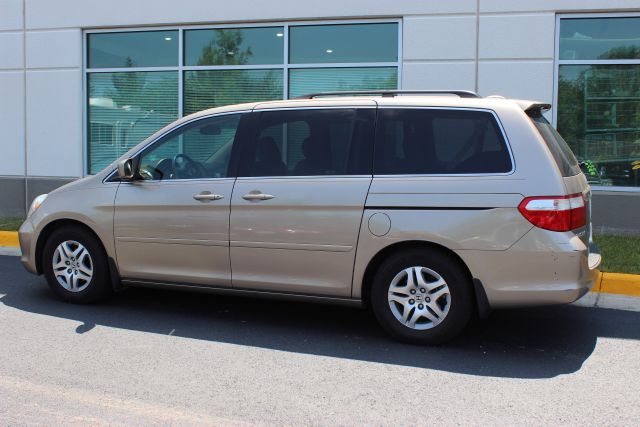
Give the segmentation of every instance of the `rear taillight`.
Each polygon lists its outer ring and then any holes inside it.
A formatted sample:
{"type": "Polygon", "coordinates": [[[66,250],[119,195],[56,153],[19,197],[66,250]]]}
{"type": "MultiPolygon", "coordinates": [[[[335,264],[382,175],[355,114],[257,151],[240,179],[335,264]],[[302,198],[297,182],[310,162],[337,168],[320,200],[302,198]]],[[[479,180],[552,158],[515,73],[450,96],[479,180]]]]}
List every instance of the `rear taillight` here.
{"type": "Polygon", "coordinates": [[[580,193],[564,196],[551,196],[527,197],[519,204],[518,209],[523,216],[534,225],[541,228],[553,231],[570,231],[582,227],[586,225],[586,206],[584,196],[580,193]]]}

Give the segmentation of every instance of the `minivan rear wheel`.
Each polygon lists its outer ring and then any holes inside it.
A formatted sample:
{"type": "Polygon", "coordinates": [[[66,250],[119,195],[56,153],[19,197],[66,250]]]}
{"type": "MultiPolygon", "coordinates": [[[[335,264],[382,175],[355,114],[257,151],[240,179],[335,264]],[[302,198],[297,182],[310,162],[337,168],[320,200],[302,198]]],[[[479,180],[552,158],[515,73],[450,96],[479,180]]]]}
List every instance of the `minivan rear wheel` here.
{"type": "Polygon", "coordinates": [[[467,273],[457,260],[446,254],[436,250],[421,250],[415,249],[394,254],[385,260],[380,266],[374,278],[371,291],[371,305],[376,318],[384,329],[395,338],[404,342],[424,344],[437,344],[450,340],[461,332],[469,321],[473,307],[473,296],[471,284],[467,273]]]}
{"type": "Polygon", "coordinates": [[[110,278],[106,253],[97,238],[90,232],[80,227],[64,227],[54,231],[46,242],[43,251],[42,267],[46,279],[51,289],[63,300],[76,303],[92,303],[103,299],[110,295],[111,291],[110,278]]]}

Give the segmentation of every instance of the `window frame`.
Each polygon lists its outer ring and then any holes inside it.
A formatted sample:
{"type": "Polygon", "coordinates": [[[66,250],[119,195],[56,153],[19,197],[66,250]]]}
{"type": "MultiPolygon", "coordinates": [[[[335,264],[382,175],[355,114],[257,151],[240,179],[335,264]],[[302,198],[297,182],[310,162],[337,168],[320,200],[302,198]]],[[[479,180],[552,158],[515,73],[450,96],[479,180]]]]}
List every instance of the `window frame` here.
{"type": "MultiPolygon", "coordinates": [[[[235,160],[235,175],[237,179],[252,180],[262,180],[266,179],[285,180],[333,179],[337,178],[341,179],[352,178],[372,177],[373,173],[375,149],[375,135],[378,116],[377,115],[378,107],[374,105],[365,105],[351,106],[341,105],[339,106],[308,106],[275,108],[252,110],[247,116],[250,121],[247,127],[250,128],[244,136],[237,151],[237,156],[231,160],[235,160]],[[259,126],[261,115],[264,113],[290,111],[336,110],[354,110],[355,113],[354,120],[358,119],[359,115],[359,111],[364,109],[373,110],[374,114],[372,124],[371,134],[372,140],[369,144],[370,158],[369,173],[363,174],[345,174],[323,175],[283,175],[251,176],[247,175],[242,165],[243,160],[249,155],[249,149],[254,155],[255,144],[257,144],[259,126]]],[[[349,159],[347,158],[347,166],[349,159]]]]}
{"type": "MultiPolygon", "coordinates": [[[[229,160],[226,166],[226,176],[214,177],[185,178],[165,179],[143,179],[144,182],[171,182],[193,180],[217,180],[222,179],[235,178],[235,171],[232,170],[232,159],[234,152],[238,150],[235,147],[241,144],[242,135],[241,130],[244,125],[245,118],[248,113],[238,112],[230,112],[226,113],[210,115],[196,118],[173,128],[147,145],[135,155],[138,159],[139,165],[143,156],[154,149],[157,145],[161,145],[167,142],[171,139],[192,129],[196,128],[213,119],[230,115],[238,115],[238,122],[235,133],[233,138],[229,160]]],[[[184,148],[181,142],[180,146],[184,148]]]]}
{"type": "MultiPolygon", "coordinates": [[[[228,166],[227,177],[180,179],[179,181],[235,179],[237,176],[237,158],[241,147],[245,145],[244,140],[246,137],[247,128],[252,127],[247,122],[251,117],[252,110],[244,109],[242,110],[221,112],[194,117],[188,120],[185,120],[166,130],[131,153],[129,157],[132,158],[142,156],[146,151],[151,149],[154,145],[163,141],[174,133],[186,126],[192,126],[197,122],[226,115],[240,115],[238,126],[234,140],[231,155],[228,166]]],[[[117,168],[112,171],[103,179],[103,183],[112,182],[121,182],[117,176],[117,168]]],[[[145,182],[161,183],[166,182],[175,182],[179,180],[141,180],[145,182]]]]}
{"type": "Polygon", "coordinates": [[[268,69],[281,69],[283,73],[283,90],[282,99],[289,99],[289,70],[304,68],[322,68],[395,67],[397,71],[397,89],[402,89],[403,41],[403,23],[402,18],[396,18],[325,20],[278,21],[269,21],[257,23],[237,23],[181,25],[139,27],[118,27],[102,29],[84,29],[82,36],[82,97],[81,101],[82,109],[82,142],[83,176],[89,175],[90,155],[88,132],[89,126],[88,119],[89,111],[88,98],[89,94],[88,81],[88,74],[97,73],[145,71],[173,71],[178,72],[178,119],[184,118],[184,75],[186,71],[215,70],[268,69]],[[302,26],[347,24],[375,24],[378,23],[397,23],[398,35],[398,57],[396,62],[313,63],[303,64],[295,64],[289,63],[289,27],[302,26]],[[184,53],[185,31],[203,29],[230,29],[259,28],[264,27],[283,27],[283,63],[275,64],[229,65],[185,66],[184,53]],[[88,68],[88,38],[90,34],[132,32],[164,31],[164,30],[178,30],[178,65],[165,67],[88,68]]]}
{"type": "Polygon", "coordinates": [[[390,106],[379,106],[378,110],[396,109],[409,110],[445,110],[449,111],[454,110],[471,111],[489,113],[492,115],[500,131],[508,152],[511,165],[511,169],[506,172],[476,173],[464,173],[428,174],[424,173],[416,174],[376,174],[375,167],[377,158],[378,138],[379,140],[378,132],[380,127],[382,115],[377,115],[376,126],[376,134],[374,140],[374,155],[373,166],[374,178],[384,178],[405,177],[409,178],[416,177],[474,177],[497,176],[506,176],[513,175],[516,171],[517,167],[510,142],[504,127],[498,115],[494,110],[486,108],[462,107],[450,107],[420,106],[405,107],[405,106],[390,106]]]}
{"type": "MultiPolygon", "coordinates": [[[[558,102],[559,80],[560,65],[636,65],[640,66],[640,58],[636,59],[600,59],[578,60],[560,59],[560,32],[562,20],[567,19],[586,19],[609,18],[637,18],[640,22],[640,12],[618,12],[614,13],[584,13],[556,14],[556,21],[554,39],[554,72],[553,81],[552,116],[551,124],[557,129],[558,102]]],[[[606,191],[627,192],[640,193],[640,187],[592,185],[591,188],[597,191],[606,191]]]]}

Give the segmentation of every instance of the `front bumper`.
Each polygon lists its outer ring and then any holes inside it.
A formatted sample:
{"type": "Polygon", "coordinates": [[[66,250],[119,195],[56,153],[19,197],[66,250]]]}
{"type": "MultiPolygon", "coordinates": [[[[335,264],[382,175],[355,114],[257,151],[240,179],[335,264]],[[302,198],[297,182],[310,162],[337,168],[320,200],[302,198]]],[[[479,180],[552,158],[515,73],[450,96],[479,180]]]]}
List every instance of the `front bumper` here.
{"type": "Polygon", "coordinates": [[[18,232],[20,246],[22,255],[21,256],[21,261],[26,270],[34,274],[38,274],[36,262],[36,242],[34,238],[34,230],[32,222],[28,218],[21,226],[18,232]]]}

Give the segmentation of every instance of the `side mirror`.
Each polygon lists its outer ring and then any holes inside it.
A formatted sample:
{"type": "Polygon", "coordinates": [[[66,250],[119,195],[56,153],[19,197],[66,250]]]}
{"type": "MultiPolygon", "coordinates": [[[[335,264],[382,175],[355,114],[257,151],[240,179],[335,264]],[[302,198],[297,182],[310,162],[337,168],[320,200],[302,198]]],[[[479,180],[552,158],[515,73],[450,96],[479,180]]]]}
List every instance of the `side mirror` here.
{"type": "Polygon", "coordinates": [[[137,158],[128,158],[121,160],[118,164],[118,175],[121,180],[126,181],[132,181],[136,178],[137,172],[137,158]]]}

